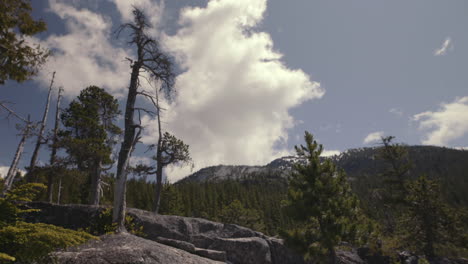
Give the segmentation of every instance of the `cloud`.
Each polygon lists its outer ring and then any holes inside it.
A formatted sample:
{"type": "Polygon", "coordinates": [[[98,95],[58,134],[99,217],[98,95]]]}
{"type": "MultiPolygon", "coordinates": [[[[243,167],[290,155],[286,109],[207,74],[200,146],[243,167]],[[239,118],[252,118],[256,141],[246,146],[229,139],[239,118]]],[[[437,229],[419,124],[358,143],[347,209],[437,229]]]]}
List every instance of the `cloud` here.
{"type": "Polygon", "coordinates": [[[447,146],[452,141],[461,137],[468,133],[468,96],[457,98],[452,103],[442,103],[439,109],[433,112],[432,111],[428,111],[414,115],[412,120],[419,122],[419,129],[427,132],[424,139],[423,139],[421,144],[447,146]]]}
{"type": "Polygon", "coordinates": [[[389,113],[391,113],[398,116],[402,116],[403,115],[403,111],[401,109],[397,108],[391,108],[389,111],[389,113]]]}
{"type": "MultiPolygon", "coordinates": [[[[181,29],[174,35],[165,37],[163,43],[175,56],[177,61],[184,71],[176,80],[178,97],[166,115],[167,129],[190,145],[190,149],[196,168],[219,164],[265,164],[277,157],[289,154],[291,150],[285,149],[285,143],[288,137],[288,129],[294,126],[295,120],[288,112],[291,108],[311,99],[323,97],[324,91],[317,82],[311,81],[309,76],[300,69],[290,69],[281,60],[282,54],[273,49],[273,42],[269,34],[253,29],[262,22],[266,6],[266,0],[222,0],[209,2],[206,7],[186,8],[182,10],[179,21],[181,29]]],[[[188,174],[187,169],[168,169],[169,180],[176,180],[188,174]]]]}
{"type": "Polygon", "coordinates": [[[4,179],[3,178],[7,175],[9,168],[8,166],[0,166],[0,178],[4,179]]]}
{"type": "Polygon", "coordinates": [[[139,8],[141,10],[146,14],[150,25],[152,26],[150,33],[155,36],[159,35],[162,24],[162,20],[164,13],[164,1],[157,2],[150,0],[135,0],[131,1],[127,0],[109,0],[115,4],[122,18],[122,21],[125,23],[133,21],[133,7],[139,8]]]}
{"type": "MultiPolygon", "coordinates": [[[[179,67],[184,71],[176,79],[177,96],[164,115],[164,128],[190,145],[190,149],[196,168],[217,164],[265,164],[277,157],[290,154],[291,150],[285,148],[289,131],[297,122],[289,113],[290,109],[306,101],[322,97],[324,92],[319,83],[310,80],[309,75],[299,69],[288,68],[281,60],[283,54],[273,49],[273,42],[269,34],[255,29],[262,22],[266,8],[266,0],[227,0],[209,1],[205,7],[188,7],[181,10],[178,31],[173,35],[165,35],[161,30],[164,2],[157,4],[149,0],[138,0],[133,2],[146,12],[152,23],[157,23],[151,34],[161,37],[161,45],[174,55],[179,67]]],[[[101,86],[117,97],[124,98],[130,75],[130,67],[125,58],[132,57],[132,51],[121,47],[112,37],[113,24],[110,17],[82,7],[75,7],[72,2],[61,0],[49,0],[50,10],[64,20],[66,31],[62,34],[53,34],[42,40],[35,40],[54,51],[54,57],[49,60],[39,77],[39,82],[47,88],[52,71],[57,70],[56,83],[64,86],[67,97],[76,96],[81,90],[90,85],[101,86]]],[[[143,122],[146,128],[142,141],[147,144],[156,142],[157,136],[155,121],[147,118],[143,122]]],[[[131,21],[131,1],[113,0],[114,5],[121,15],[122,22],[131,21]]],[[[167,169],[170,180],[174,181],[190,173],[190,168],[171,167],[167,169]]]]}
{"type": "Polygon", "coordinates": [[[43,40],[35,40],[53,51],[53,55],[38,76],[38,80],[43,86],[48,87],[52,72],[57,70],[55,83],[65,89],[65,96],[74,97],[83,89],[90,85],[96,85],[119,97],[123,95],[128,83],[130,70],[129,63],[125,61],[125,57],[132,57],[129,51],[111,44],[116,41],[112,37],[112,22],[110,18],[87,9],[74,7],[72,1],[56,0],[49,0],[50,10],[61,18],[65,22],[66,31],[62,34],[52,34],[43,40]]]}
{"type": "Polygon", "coordinates": [[[367,135],[363,141],[364,144],[374,143],[380,141],[384,134],[384,132],[382,131],[377,131],[379,132],[374,132],[367,135]]]}
{"type": "MultiPolygon", "coordinates": [[[[1,179],[5,178],[7,174],[10,167],[8,166],[4,166],[0,165],[0,179],[1,179]]],[[[25,170],[20,169],[16,171],[18,171],[22,174],[20,175],[24,175],[26,172],[25,170]]]]}
{"type": "Polygon", "coordinates": [[[434,52],[434,56],[440,56],[445,55],[447,51],[455,49],[454,48],[454,46],[450,37],[447,37],[440,48],[435,50],[434,52]]]}

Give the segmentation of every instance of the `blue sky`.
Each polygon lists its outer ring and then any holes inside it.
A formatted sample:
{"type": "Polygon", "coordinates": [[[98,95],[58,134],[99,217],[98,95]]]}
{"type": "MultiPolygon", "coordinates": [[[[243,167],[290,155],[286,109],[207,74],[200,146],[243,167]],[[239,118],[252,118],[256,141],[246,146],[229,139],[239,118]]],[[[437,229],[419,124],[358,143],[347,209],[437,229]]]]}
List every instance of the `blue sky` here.
{"type": "MultiPolygon", "coordinates": [[[[177,94],[164,116],[166,130],[170,131],[190,145],[196,169],[217,164],[265,164],[277,157],[291,153],[294,145],[301,143],[304,130],[311,131],[330,154],[352,148],[374,145],[381,135],[394,135],[399,142],[454,147],[468,147],[468,32],[468,1],[395,0],[320,1],[242,0],[181,1],[121,0],[94,1],[34,0],[34,15],[48,22],[49,29],[32,40],[56,51],[37,78],[22,84],[7,82],[1,89],[0,100],[14,102],[10,106],[23,115],[31,114],[33,119],[40,120],[51,72],[57,71],[56,86],[63,86],[66,92],[65,106],[87,85],[98,85],[115,95],[123,106],[129,79],[129,67],[124,57],[132,57],[134,52],[121,41],[113,38],[112,33],[119,25],[131,19],[131,4],[142,7],[154,26],[150,34],[159,39],[165,50],[173,56],[179,72],[176,83],[177,94]]],[[[0,166],[9,166],[19,139],[16,135],[15,120],[0,119],[2,146],[0,153],[0,166]]],[[[139,150],[135,154],[134,162],[149,162],[144,145],[155,142],[155,121],[147,116],[142,119],[146,128],[139,150]]],[[[170,168],[168,174],[171,180],[179,179],[191,172],[186,168],[170,168]]],[[[26,148],[23,165],[29,161],[33,146],[32,141],[26,148]]],[[[48,159],[48,150],[43,146],[40,157],[45,163],[48,159]]],[[[140,105],[149,106],[144,100],[139,100],[140,105]]]]}

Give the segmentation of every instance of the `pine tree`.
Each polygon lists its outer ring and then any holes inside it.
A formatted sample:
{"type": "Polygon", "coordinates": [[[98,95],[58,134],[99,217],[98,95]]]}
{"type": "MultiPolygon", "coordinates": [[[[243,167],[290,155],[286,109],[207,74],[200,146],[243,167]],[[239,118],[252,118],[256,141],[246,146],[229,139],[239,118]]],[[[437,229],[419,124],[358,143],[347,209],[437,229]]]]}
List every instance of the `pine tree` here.
{"type": "Polygon", "coordinates": [[[32,9],[30,0],[0,0],[0,84],[4,84],[6,80],[13,80],[21,82],[29,79],[37,73],[39,68],[46,60],[49,54],[47,50],[42,48],[38,45],[33,45],[27,42],[27,36],[32,36],[46,30],[46,25],[44,21],[38,20],[34,20],[31,14],[32,9]]]}
{"type": "Polygon", "coordinates": [[[446,204],[442,200],[438,183],[434,180],[430,180],[424,175],[407,184],[408,196],[406,197],[407,209],[401,218],[399,223],[402,242],[405,247],[410,248],[419,254],[424,253],[430,260],[436,256],[436,246],[449,244],[454,242],[459,235],[454,232],[456,225],[456,221],[446,204]]]}
{"type": "Polygon", "coordinates": [[[65,129],[60,132],[61,136],[60,144],[67,152],[79,170],[88,172],[92,190],[88,194],[90,204],[99,205],[101,182],[101,174],[104,165],[112,165],[111,153],[112,147],[115,143],[115,136],[121,133],[120,128],[113,124],[119,113],[117,100],[103,89],[95,86],[90,86],[82,91],[76,100],[72,101],[67,109],[62,113],[62,121],[65,129]]]}
{"type": "Polygon", "coordinates": [[[308,259],[318,258],[325,263],[337,263],[336,255],[334,247],[344,240],[350,242],[356,238],[357,225],[355,221],[358,216],[358,199],[352,194],[344,172],[340,170],[328,159],[321,161],[320,157],[323,147],[317,143],[309,132],[305,132],[305,146],[295,146],[298,157],[307,161],[306,163],[297,162],[294,167],[294,171],[289,180],[288,198],[285,202],[287,211],[293,219],[296,227],[283,233],[287,243],[308,259]]]}
{"type": "Polygon", "coordinates": [[[382,146],[379,151],[377,157],[386,163],[387,167],[380,176],[382,183],[381,187],[378,191],[380,199],[379,200],[382,206],[376,206],[377,214],[383,215],[384,228],[385,233],[393,234],[396,229],[396,220],[401,214],[405,207],[407,191],[405,183],[408,179],[408,173],[412,166],[406,146],[396,143],[392,143],[394,136],[382,137],[382,146]]]}

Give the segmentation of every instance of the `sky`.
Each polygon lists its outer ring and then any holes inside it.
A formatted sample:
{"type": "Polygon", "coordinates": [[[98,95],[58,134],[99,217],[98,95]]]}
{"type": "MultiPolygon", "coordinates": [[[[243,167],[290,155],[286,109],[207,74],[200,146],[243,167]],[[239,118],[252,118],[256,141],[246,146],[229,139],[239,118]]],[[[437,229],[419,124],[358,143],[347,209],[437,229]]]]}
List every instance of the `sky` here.
{"type": "MultiPolygon", "coordinates": [[[[11,81],[0,87],[0,99],[23,116],[30,114],[33,120],[40,121],[52,73],[56,71],[55,87],[63,86],[65,94],[64,108],[87,86],[98,85],[115,96],[123,106],[131,72],[127,58],[134,58],[134,51],[126,44],[125,33],[118,40],[113,33],[119,25],[132,21],[132,4],[144,10],[152,26],[149,34],[158,40],[165,52],[173,58],[177,71],[175,86],[176,93],[172,101],[165,103],[163,128],[189,144],[194,167],[168,167],[167,174],[169,181],[175,181],[203,167],[221,164],[263,165],[278,157],[293,154],[293,146],[303,142],[304,131],[310,131],[325,148],[325,155],[337,154],[351,148],[376,146],[382,136],[396,136],[396,141],[412,145],[433,145],[454,148],[468,147],[468,18],[468,2],[461,0],[442,1],[424,0],[339,0],[335,1],[321,0],[198,0],[194,1],[118,0],[33,0],[33,15],[46,21],[49,29],[29,40],[52,50],[54,54],[33,80],[20,84],[11,81]]],[[[15,128],[16,121],[0,111],[0,175],[10,163],[20,139],[15,128]]],[[[145,153],[146,146],[157,141],[157,126],[153,116],[143,116],[144,135],[132,159],[133,163],[150,163],[150,153],[145,153]]],[[[20,166],[28,164],[34,143],[30,139],[20,166]]],[[[49,151],[43,146],[40,158],[42,163],[47,163],[49,151]]],[[[48,124],[51,129],[55,105],[53,100],[48,124]]],[[[145,107],[152,105],[140,98],[138,104],[145,107]]],[[[151,89],[146,83],[141,89],[151,89]]]]}

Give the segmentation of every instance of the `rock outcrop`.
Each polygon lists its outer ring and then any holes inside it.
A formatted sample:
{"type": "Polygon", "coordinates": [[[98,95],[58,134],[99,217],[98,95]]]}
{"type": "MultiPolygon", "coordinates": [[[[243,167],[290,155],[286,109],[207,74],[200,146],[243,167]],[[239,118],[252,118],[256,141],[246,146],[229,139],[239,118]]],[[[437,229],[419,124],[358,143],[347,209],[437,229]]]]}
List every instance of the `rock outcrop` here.
{"type": "MultiPolygon", "coordinates": [[[[305,263],[302,258],[285,247],[282,240],[266,236],[259,232],[236,225],[219,223],[199,218],[164,215],[156,215],[147,211],[129,208],[127,212],[134,220],[135,224],[143,227],[146,241],[147,239],[179,249],[191,254],[217,261],[225,261],[235,264],[301,264],[305,263]]],[[[85,205],[61,205],[38,202],[26,204],[31,208],[40,209],[40,211],[27,214],[24,219],[29,222],[42,222],[73,229],[85,228],[92,225],[105,208],[85,205]]],[[[109,242],[109,236],[103,240],[109,242]]],[[[107,249],[106,245],[98,244],[107,249]]]]}
{"type": "MultiPolygon", "coordinates": [[[[92,241],[84,245],[65,251],[55,253],[55,257],[62,263],[78,264],[85,263],[222,263],[243,264],[303,264],[307,263],[301,257],[285,247],[282,240],[236,225],[219,223],[199,218],[164,215],[156,215],[151,212],[130,208],[127,213],[133,217],[135,224],[143,226],[144,238],[137,237],[129,234],[109,235],[102,236],[100,241],[92,241]]],[[[27,222],[41,222],[73,229],[86,228],[93,225],[105,208],[85,205],[60,205],[38,202],[26,203],[28,208],[40,209],[40,211],[28,213],[24,217],[27,222]]],[[[337,256],[340,264],[383,264],[391,262],[389,257],[372,255],[367,247],[350,251],[338,251],[337,256]]],[[[399,255],[400,263],[409,264],[421,264],[420,257],[403,252],[399,255]]],[[[433,264],[468,264],[468,260],[440,258],[430,262],[433,264]]]]}
{"type": "Polygon", "coordinates": [[[224,263],[201,257],[173,247],[168,246],[145,239],[129,234],[118,234],[114,235],[107,235],[101,236],[100,240],[94,240],[80,246],[63,251],[56,252],[50,257],[58,263],[75,264],[89,264],[112,263],[129,263],[165,264],[169,263],[174,264],[217,264],[224,263]]]}

